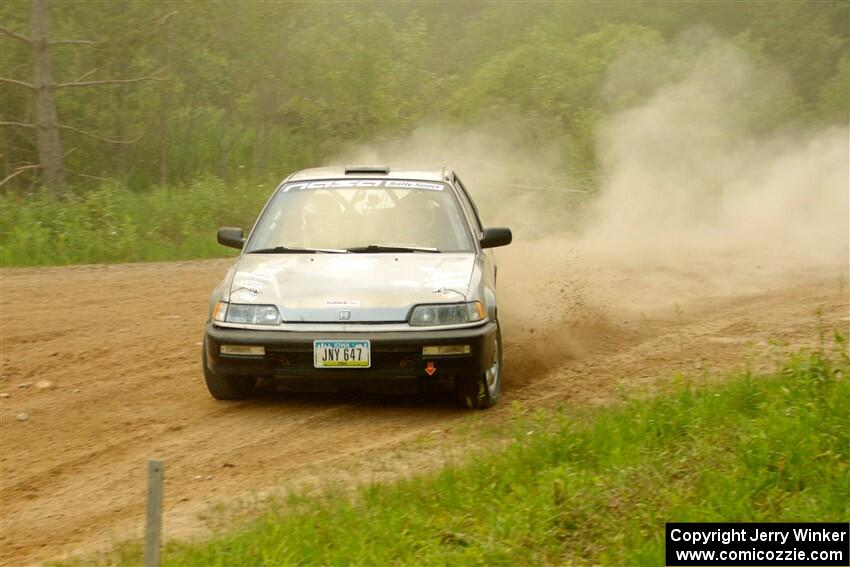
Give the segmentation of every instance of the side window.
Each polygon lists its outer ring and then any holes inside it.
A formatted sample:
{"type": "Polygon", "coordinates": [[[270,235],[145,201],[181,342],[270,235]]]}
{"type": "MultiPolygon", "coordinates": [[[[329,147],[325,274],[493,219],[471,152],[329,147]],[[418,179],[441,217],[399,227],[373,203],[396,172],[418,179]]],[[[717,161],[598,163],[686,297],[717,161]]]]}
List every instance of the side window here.
{"type": "Polygon", "coordinates": [[[464,207],[468,212],[474,224],[477,228],[479,233],[483,232],[484,228],[482,223],[476,206],[470,197],[465,187],[457,175],[454,175],[454,181],[456,185],[460,190],[461,197],[464,207]]]}

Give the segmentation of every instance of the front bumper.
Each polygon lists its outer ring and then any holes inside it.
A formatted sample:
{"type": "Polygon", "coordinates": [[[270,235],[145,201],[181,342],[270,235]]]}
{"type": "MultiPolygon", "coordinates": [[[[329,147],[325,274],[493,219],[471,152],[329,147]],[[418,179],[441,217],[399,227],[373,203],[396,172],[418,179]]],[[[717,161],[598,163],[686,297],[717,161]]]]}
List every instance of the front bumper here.
{"type": "Polygon", "coordinates": [[[329,391],[352,390],[408,393],[451,390],[454,386],[454,378],[460,376],[473,376],[484,372],[491,364],[497,323],[490,321],[478,327],[448,330],[384,332],[365,330],[354,332],[312,332],[247,330],[217,327],[209,321],[206,326],[205,339],[206,364],[213,372],[226,375],[263,377],[272,381],[281,389],[303,391],[329,391]],[[318,369],[313,366],[313,340],[353,340],[371,340],[372,367],[367,369],[318,369]],[[465,344],[470,346],[470,354],[423,357],[421,348],[426,345],[446,345],[465,344]],[[222,355],[219,348],[223,344],[264,346],[265,356],[242,356],[222,355]],[[434,371],[430,374],[425,370],[430,364],[434,371]]]}

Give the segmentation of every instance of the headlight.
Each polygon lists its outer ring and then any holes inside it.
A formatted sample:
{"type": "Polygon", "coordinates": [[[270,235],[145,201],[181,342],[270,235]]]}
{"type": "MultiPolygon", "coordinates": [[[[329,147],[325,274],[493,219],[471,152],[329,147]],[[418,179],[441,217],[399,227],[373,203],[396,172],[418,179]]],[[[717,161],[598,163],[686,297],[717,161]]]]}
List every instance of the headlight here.
{"type": "Polygon", "coordinates": [[[213,316],[214,320],[221,322],[261,325],[277,325],[281,323],[279,312],[276,306],[272,305],[261,305],[229,304],[222,301],[218,301],[214,309],[213,316]]]}
{"type": "Polygon", "coordinates": [[[478,301],[456,304],[439,304],[421,305],[414,308],[410,318],[410,325],[415,326],[453,325],[479,321],[485,318],[486,312],[482,304],[478,301]]]}

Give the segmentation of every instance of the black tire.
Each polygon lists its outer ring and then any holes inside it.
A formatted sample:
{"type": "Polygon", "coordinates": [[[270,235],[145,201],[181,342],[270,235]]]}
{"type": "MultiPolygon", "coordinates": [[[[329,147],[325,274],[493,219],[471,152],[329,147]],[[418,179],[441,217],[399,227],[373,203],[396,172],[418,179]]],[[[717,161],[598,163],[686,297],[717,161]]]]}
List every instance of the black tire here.
{"type": "Polygon", "coordinates": [[[247,398],[255,393],[255,389],[256,379],[251,377],[223,375],[214,372],[207,367],[205,343],[202,349],[202,362],[204,377],[209,392],[216,400],[242,400],[247,398]]]}
{"type": "Polygon", "coordinates": [[[500,397],[502,382],[502,345],[500,329],[497,321],[497,327],[495,335],[495,347],[493,365],[491,369],[477,376],[467,376],[455,378],[455,393],[458,404],[462,407],[473,409],[486,409],[494,406],[500,397]]]}

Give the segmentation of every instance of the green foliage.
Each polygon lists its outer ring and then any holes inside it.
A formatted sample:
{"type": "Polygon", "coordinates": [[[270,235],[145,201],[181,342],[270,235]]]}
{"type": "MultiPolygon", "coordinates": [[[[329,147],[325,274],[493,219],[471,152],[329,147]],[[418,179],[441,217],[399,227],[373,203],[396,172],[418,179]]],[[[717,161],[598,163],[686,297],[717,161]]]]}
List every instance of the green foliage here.
{"type": "MultiPolygon", "coordinates": [[[[835,350],[798,353],[771,376],[740,375],[712,388],[699,388],[683,380],[670,393],[656,398],[630,400],[622,408],[597,410],[595,414],[572,417],[560,412],[515,416],[505,433],[514,438],[505,449],[471,455],[467,462],[390,484],[364,485],[354,497],[339,492],[315,496],[297,495],[271,505],[263,516],[243,530],[193,544],[170,544],[165,553],[164,564],[185,566],[322,564],[327,565],[529,565],[533,564],[604,565],[657,565],[662,563],[665,521],[829,521],[850,516],[850,369],[846,338],[838,334],[835,350]]],[[[137,564],[137,551],[128,548],[119,563],[137,564]]]]}
{"type": "MultiPolygon", "coordinates": [[[[526,144],[539,144],[573,171],[597,170],[596,140],[603,120],[646,99],[662,85],[687,75],[700,51],[729,39],[752,58],[753,69],[725,69],[722,57],[704,75],[746,74],[725,93],[719,121],[741,135],[769,132],[790,122],[824,124],[848,122],[848,2],[725,3],[640,1],[524,4],[519,2],[290,3],[203,2],[199,0],[125,1],[51,2],[51,32],[55,38],[97,39],[97,47],[53,46],[54,77],[59,82],[141,76],[160,70],[159,81],[56,90],[60,121],[113,139],[139,139],[131,144],[108,144],[66,129],[61,131],[73,193],[62,204],[40,194],[34,169],[17,175],[0,189],[2,262],[9,265],[172,259],[220,255],[212,236],[215,226],[232,223],[249,226],[271,186],[293,169],[321,164],[350,144],[401,137],[423,123],[450,124],[457,128],[515,121],[526,144]],[[94,182],[76,173],[114,180],[94,182]],[[787,80],[775,79],[776,71],[787,72],[787,80]]],[[[0,132],[1,179],[38,160],[32,129],[5,125],[0,132]]],[[[30,73],[29,52],[18,40],[0,34],[0,74],[27,80],[30,73]]],[[[28,90],[0,82],[0,121],[33,122],[28,90]]],[[[0,2],[0,19],[8,27],[27,34],[29,0],[0,2]]]]}
{"type": "Polygon", "coordinates": [[[144,192],[135,192],[114,184],[105,184],[61,202],[43,193],[22,196],[14,195],[0,196],[0,264],[20,266],[135,261],[174,260],[227,255],[227,250],[216,243],[216,229],[221,225],[234,225],[249,229],[274,186],[241,184],[230,186],[215,178],[206,177],[185,186],[152,189],[144,192]]]}
{"type": "MultiPolygon", "coordinates": [[[[57,46],[52,49],[54,75],[59,82],[140,76],[162,69],[161,81],[57,90],[59,121],[109,137],[139,140],[129,145],[110,145],[68,130],[62,132],[68,170],[108,178],[136,190],[187,182],[201,175],[215,175],[226,180],[277,180],[290,170],[320,163],[347,144],[404,134],[425,121],[469,123],[511,116],[523,121],[536,139],[556,142],[572,168],[595,168],[593,129],[601,118],[646,94],[645,87],[676,71],[634,61],[634,75],[643,79],[643,87],[612,95],[604,93],[610,64],[636,48],[661,57],[680,50],[677,39],[682,33],[706,27],[742,46],[764,65],[788,71],[789,98],[776,109],[760,108],[768,128],[789,118],[821,122],[848,120],[848,2],[807,2],[558,2],[533,4],[517,2],[279,3],[209,2],[198,0],[125,1],[51,2],[51,32],[56,38],[97,39],[98,47],[57,46]]],[[[9,125],[0,137],[4,177],[21,165],[37,162],[33,130],[9,125]]],[[[30,74],[27,47],[11,38],[0,35],[0,65],[3,75],[26,80],[30,74]]],[[[32,122],[28,90],[2,83],[1,121],[32,122]]],[[[0,19],[10,28],[27,33],[29,0],[8,0],[0,4],[0,19]]],[[[26,172],[8,184],[17,191],[28,190],[36,177],[26,172]]],[[[69,173],[72,183],[86,184],[85,178],[69,173]]]]}

